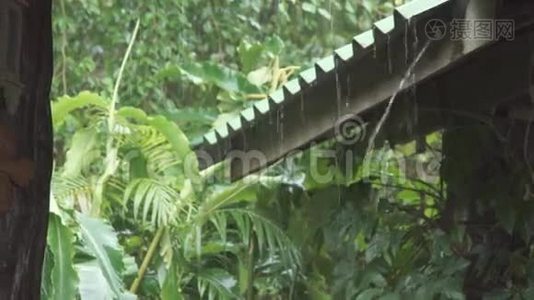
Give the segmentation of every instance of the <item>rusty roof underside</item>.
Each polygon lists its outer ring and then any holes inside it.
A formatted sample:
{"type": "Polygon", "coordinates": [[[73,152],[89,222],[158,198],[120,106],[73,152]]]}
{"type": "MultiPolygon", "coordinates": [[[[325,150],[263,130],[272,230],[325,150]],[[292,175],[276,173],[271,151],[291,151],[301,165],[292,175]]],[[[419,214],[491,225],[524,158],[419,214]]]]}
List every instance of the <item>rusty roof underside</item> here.
{"type": "Polygon", "coordinates": [[[391,140],[408,140],[441,127],[444,121],[442,110],[480,111],[481,104],[488,114],[493,114],[498,107],[531,99],[534,70],[534,36],[532,27],[534,11],[531,1],[507,1],[499,11],[498,18],[512,18],[515,22],[515,38],[511,40],[453,40],[449,32],[439,40],[429,39],[427,23],[431,20],[439,19],[448,25],[453,18],[455,0],[415,0],[395,9],[393,15],[375,23],[372,29],[354,37],[350,43],[334,51],[334,54],[316,62],[314,67],[300,73],[297,78],[288,82],[279,90],[245,110],[236,118],[206,134],[203,143],[196,149],[199,156],[200,167],[205,168],[223,160],[230,160],[232,178],[237,179],[272,164],[293,150],[307,148],[311,143],[333,137],[336,124],[346,116],[357,116],[364,123],[375,124],[383,113],[387,103],[395,94],[397,99],[381,138],[391,140]],[[413,128],[404,127],[395,115],[401,104],[413,101],[417,107],[417,125],[413,128]],[[231,160],[236,151],[258,151],[266,158],[246,165],[231,160]],[[410,68],[412,76],[407,77],[410,68]]]}

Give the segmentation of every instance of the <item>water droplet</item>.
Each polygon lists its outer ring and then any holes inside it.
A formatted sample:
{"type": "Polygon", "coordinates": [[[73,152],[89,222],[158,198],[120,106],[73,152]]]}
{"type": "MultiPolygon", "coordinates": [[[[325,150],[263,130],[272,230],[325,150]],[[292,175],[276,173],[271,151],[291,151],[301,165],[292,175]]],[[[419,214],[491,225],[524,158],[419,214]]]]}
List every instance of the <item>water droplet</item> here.
{"type": "Polygon", "coordinates": [[[345,97],[345,108],[349,108],[349,100],[351,93],[351,78],[350,73],[347,73],[347,91],[347,95],[345,97]]]}
{"type": "Polygon", "coordinates": [[[240,130],[243,142],[243,151],[247,151],[248,149],[246,134],[245,134],[244,130],[240,130]]]}
{"type": "Polygon", "coordinates": [[[280,111],[280,126],[281,128],[280,133],[280,137],[282,144],[284,140],[284,111],[283,106],[280,111]]]}
{"type": "Polygon", "coordinates": [[[304,124],[306,121],[305,113],[304,100],[304,92],[301,91],[300,96],[300,114],[301,122],[304,124]]]}
{"type": "Polygon", "coordinates": [[[280,111],[279,107],[276,111],[276,132],[279,133],[280,131],[280,111]]]}
{"type": "Polygon", "coordinates": [[[387,54],[387,69],[389,74],[392,74],[393,72],[392,60],[391,45],[390,43],[391,39],[390,34],[387,34],[386,47],[387,51],[386,56],[387,54]]]}
{"type": "Polygon", "coordinates": [[[341,87],[340,83],[338,67],[336,62],[335,74],[336,92],[336,100],[337,116],[339,117],[341,114],[341,87]]]}

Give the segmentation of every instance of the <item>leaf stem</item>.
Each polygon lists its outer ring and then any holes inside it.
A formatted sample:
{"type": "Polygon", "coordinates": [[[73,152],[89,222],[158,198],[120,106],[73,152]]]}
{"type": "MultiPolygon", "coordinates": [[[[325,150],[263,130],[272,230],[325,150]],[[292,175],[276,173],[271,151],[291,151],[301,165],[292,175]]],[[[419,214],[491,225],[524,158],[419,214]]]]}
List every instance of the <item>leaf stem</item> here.
{"type": "Polygon", "coordinates": [[[128,60],[130,56],[133,45],[135,42],[139,28],[140,24],[140,20],[138,18],[127,49],[122,61],[119,71],[117,79],[115,83],[112,98],[110,105],[110,116],[108,120],[108,126],[109,130],[113,130],[114,120],[114,115],[116,104],[118,101],[118,92],[122,79],[125,67],[128,60]]]}
{"type": "Polygon", "coordinates": [[[113,134],[115,123],[115,118],[116,104],[118,101],[118,92],[126,64],[130,55],[133,45],[135,42],[139,28],[140,20],[138,19],[127,49],[122,61],[114,88],[112,97],[108,112],[108,133],[106,145],[106,156],[105,160],[106,164],[106,168],[103,173],[98,179],[95,190],[95,200],[91,208],[92,216],[99,216],[104,196],[104,188],[107,181],[112,174],[114,174],[118,166],[117,155],[118,149],[114,145],[114,138],[113,134]]]}
{"type": "Polygon", "coordinates": [[[152,259],[156,251],[158,245],[164,232],[165,227],[160,227],[157,231],[153,239],[152,240],[148,250],[139,269],[137,276],[131,286],[129,291],[134,294],[136,293],[152,259]]]}
{"type": "Polygon", "coordinates": [[[249,237],[249,245],[247,263],[248,272],[247,273],[248,276],[247,281],[247,290],[246,299],[249,300],[253,300],[254,298],[254,264],[255,260],[254,255],[254,235],[253,231],[251,231],[249,237]]]}

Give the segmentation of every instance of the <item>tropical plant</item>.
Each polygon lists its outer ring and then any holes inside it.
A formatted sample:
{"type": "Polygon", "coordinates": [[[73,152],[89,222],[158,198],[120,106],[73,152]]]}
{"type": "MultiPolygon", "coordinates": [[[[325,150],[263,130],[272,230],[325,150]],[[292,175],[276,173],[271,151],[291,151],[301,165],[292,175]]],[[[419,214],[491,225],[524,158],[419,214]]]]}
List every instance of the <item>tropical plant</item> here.
{"type": "MultiPolygon", "coordinates": [[[[54,198],[58,208],[50,224],[61,238],[52,235],[49,243],[51,272],[62,272],[68,270],[69,274],[60,274],[64,280],[70,278],[69,287],[76,281],[71,264],[75,260],[78,271],[80,295],[82,287],[97,285],[82,280],[97,280],[106,282],[114,296],[118,296],[125,288],[122,280],[127,280],[129,275],[120,260],[125,254],[117,242],[118,237],[124,240],[130,253],[137,253],[144,259],[130,290],[136,292],[153,258],[157,256],[160,272],[168,272],[160,280],[165,292],[176,297],[190,285],[198,285],[197,294],[208,293],[212,296],[219,292],[228,295],[238,294],[237,281],[230,272],[232,261],[240,260],[244,267],[268,256],[296,275],[299,263],[299,253],[285,234],[272,220],[251,208],[257,197],[257,191],[263,186],[271,189],[282,183],[276,177],[266,177],[229,184],[213,182],[213,174],[197,172],[195,154],[190,150],[185,136],[175,124],[160,116],[148,116],[141,110],[131,107],[121,107],[114,112],[116,122],[112,132],[108,132],[110,101],[95,94],[84,92],[75,98],[63,97],[54,103],[54,122],[57,128],[79,121],[74,118],[75,109],[83,108],[90,123],[76,126],[65,160],[54,176],[54,198]],[[76,260],[82,249],[75,250],[73,242],[75,235],[86,256],[92,256],[98,263],[76,260]],[[108,218],[116,229],[127,225],[132,233],[116,232],[100,218],[108,218]],[[153,238],[150,247],[132,241],[146,238],[153,238]],[[105,280],[96,276],[87,276],[89,270],[102,273],[105,280]],[[248,255],[254,255],[258,258],[249,262],[248,255]],[[111,150],[104,148],[104,144],[112,144],[111,150]],[[113,170],[106,173],[110,164],[114,164],[113,170]],[[211,271],[206,273],[206,266],[210,266],[211,271]],[[248,254],[248,248],[256,249],[248,254]],[[175,280],[166,280],[168,275],[175,280]],[[108,152],[116,153],[112,158],[108,152]],[[99,233],[108,232],[107,237],[99,233]],[[210,179],[210,186],[204,183],[210,179]],[[70,253],[67,257],[61,253],[70,253]]],[[[65,291],[62,285],[57,285],[57,291],[65,291]]],[[[249,269],[238,270],[243,273],[249,269]]]]}
{"type": "Polygon", "coordinates": [[[54,87],[53,118],[56,137],[56,162],[43,291],[45,299],[104,299],[137,297],[146,299],[463,299],[461,284],[468,264],[461,252],[471,244],[461,226],[446,234],[437,223],[446,194],[438,175],[418,177],[416,167],[440,160],[441,135],[436,133],[426,137],[427,151],[417,151],[416,143],[380,147],[372,157],[355,151],[353,160],[344,159],[348,149],[331,140],[292,158],[292,164],[281,163],[235,183],[226,182],[224,163],[199,172],[193,148],[206,130],[222,123],[285,83],[294,73],[346,41],[377,18],[391,12],[393,1],[171,1],[138,3],[83,0],[80,8],[72,0],[60,0],[55,8],[57,73],[54,87]],[[331,178],[318,182],[311,169],[318,168],[322,174],[335,170],[331,178]],[[335,157],[314,159],[320,151],[335,151],[335,157]],[[138,24],[139,36],[124,30],[138,24]],[[116,65],[128,45],[128,50],[118,71],[116,65]]]}
{"type": "Polygon", "coordinates": [[[50,225],[56,234],[50,237],[46,274],[53,275],[55,285],[42,288],[51,299],[70,299],[77,293],[83,298],[92,297],[97,289],[105,298],[125,297],[126,284],[137,267],[133,260],[128,260],[131,267],[127,268],[123,260],[128,257],[118,242],[118,238],[124,239],[130,253],[137,253],[142,262],[129,290],[133,293],[137,292],[149,269],[158,271],[160,296],[165,299],[177,299],[188,294],[231,297],[249,291],[252,273],[257,261],[268,259],[288,272],[290,281],[294,281],[298,272],[299,254],[285,234],[273,221],[252,208],[260,186],[275,187],[281,183],[275,178],[260,178],[255,182],[227,184],[214,181],[213,173],[199,173],[196,157],[190,148],[188,139],[176,124],[161,116],[149,116],[140,109],[126,106],[118,108],[118,91],[124,68],[136,37],[137,25],[121,67],[112,98],[108,99],[89,92],[82,92],[76,97],[63,97],[53,103],[53,120],[56,131],[66,127],[75,134],[64,141],[69,145],[63,160],[59,160],[53,183],[53,199],[57,206],[50,225]],[[106,218],[116,228],[133,231],[133,233],[117,233],[101,218],[106,218]],[[134,241],[145,238],[153,239],[147,249],[134,241]],[[239,262],[242,267],[237,270],[231,268],[239,262]],[[75,250],[73,240],[81,249],[75,250]]]}

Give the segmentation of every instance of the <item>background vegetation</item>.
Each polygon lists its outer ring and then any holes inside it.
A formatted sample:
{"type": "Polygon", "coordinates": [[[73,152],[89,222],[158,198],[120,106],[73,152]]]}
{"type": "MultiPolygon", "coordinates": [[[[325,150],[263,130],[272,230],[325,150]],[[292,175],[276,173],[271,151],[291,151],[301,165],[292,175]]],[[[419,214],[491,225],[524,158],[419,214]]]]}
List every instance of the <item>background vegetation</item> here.
{"type": "MultiPolygon", "coordinates": [[[[333,141],[304,152],[290,164],[279,164],[262,173],[232,184],[220,179],[218,167],[199,172],[191,151],[206,131],[249,106],[315,61],[371,26],[372,21],[389,14],[402,1],[370,0],[351,1],[303,0],[175,0],[159,1],[57,0],[54,9],[55,55],[56,61],[53,91],[53,120],[55,131],[55,164],[49,235],[43,285],[43,299],[60,299],[244,299],[463,299],[462,280],[468,262],[457,252],[466,241],[460,228],[456,234],[444,234],[435,223],[445,197],[439,177],[424,178],[402,173],[395,156],[400,153],[412,164],[440,160],[440,133],[427,136],[428,151],[417,154],[413,144],[378,150],[366,173],[360,160],[354,162],[354,173],[337,172],[327,183],[314,181],[307,166],[314,151],[343,150],[333,141]]],[[[340,167],[336,159],[321,159],[319,168],[340,167]]]]}

